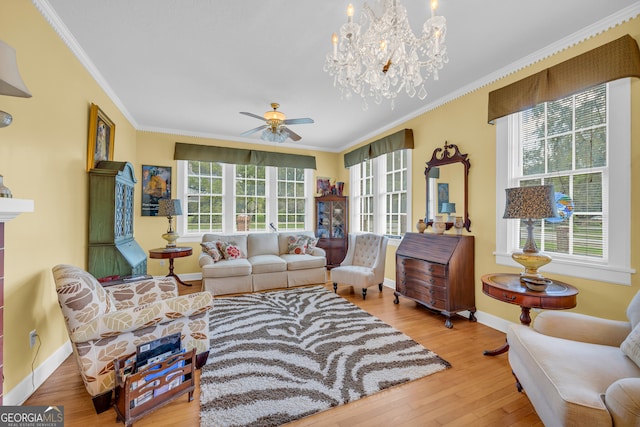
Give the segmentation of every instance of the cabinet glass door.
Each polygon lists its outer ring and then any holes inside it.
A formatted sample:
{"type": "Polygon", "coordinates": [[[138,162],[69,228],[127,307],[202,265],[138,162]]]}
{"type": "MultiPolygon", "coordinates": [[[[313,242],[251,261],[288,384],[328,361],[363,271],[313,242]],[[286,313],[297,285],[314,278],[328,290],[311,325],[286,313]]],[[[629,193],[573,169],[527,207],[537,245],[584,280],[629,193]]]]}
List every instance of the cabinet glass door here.
{"type": "Polygon", "coordinates": [[[330,237],[331,221],[331,215],[330,217],[331,209],[331,202],[317,202],[318,213],[317,236],[315,237],[322,238],[326,238],[330,237]]]}
{"type": "Polygon", "coordinates": [[[343,202],[337,201],[332,203],[332,238],[345,238],[344,225],[345,207],[343,202]]]}

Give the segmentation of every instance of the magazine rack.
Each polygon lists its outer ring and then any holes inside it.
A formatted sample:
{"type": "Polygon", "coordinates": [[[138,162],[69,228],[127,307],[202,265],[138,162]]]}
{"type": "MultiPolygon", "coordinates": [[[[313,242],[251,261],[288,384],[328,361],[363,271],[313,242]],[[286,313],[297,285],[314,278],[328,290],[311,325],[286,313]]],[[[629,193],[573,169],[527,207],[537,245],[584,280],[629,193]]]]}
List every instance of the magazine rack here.
{"type": "Polygon", "coordinates": [[[115,399],[114,408],[117,414],[117,421],[123,422],[127,427],[131,426],[133,422],[184,394],[188,392],[188,401],[192,401],[195,384],[194,378],[195,356],[195,348],[190,351],[170,356],[164,360],[140,369],[136,373],[131,373],[134,367],[136,358],[135,354],[122,358],[115,359],[114,366],[116,377],[115,399]]]}

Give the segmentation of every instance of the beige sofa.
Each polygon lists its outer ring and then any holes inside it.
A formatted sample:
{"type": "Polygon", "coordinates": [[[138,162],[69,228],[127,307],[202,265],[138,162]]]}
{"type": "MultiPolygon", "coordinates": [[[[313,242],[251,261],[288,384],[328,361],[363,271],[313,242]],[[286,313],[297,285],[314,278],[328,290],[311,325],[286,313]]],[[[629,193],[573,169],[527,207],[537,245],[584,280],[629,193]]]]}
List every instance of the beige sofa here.
{"type": "Polygon", "coordinates": [[[640,426],[640,291],[632,300],[627,310],[628,322],[603,319],[571,312],[546,311],[536,317],[533,329],[520,325],[510,325],[507,334],[509,349],[509,362],[518,382],[518,390],[524,390],[545,426],[640,426]]]}
{"type": "Polygon", "coordinates": [[[237,293],[244,293],[314,284],[324,284],[326,280],[326,254],[324,250],[316,247],[304,254],[289,254],[290,239],[303,235],[313,239],[314,235],[312,231],[300,231],[296,232],[261,232],[237,234],[220,234],[210,233],[203,236],[202,243],[219,241],[235,243],[242,255],[237,259],[223,259],[216,261],[205,250],[200,254],[199,262],[202,272],[202,289],[212,292],[214,296],[237,293]]]}

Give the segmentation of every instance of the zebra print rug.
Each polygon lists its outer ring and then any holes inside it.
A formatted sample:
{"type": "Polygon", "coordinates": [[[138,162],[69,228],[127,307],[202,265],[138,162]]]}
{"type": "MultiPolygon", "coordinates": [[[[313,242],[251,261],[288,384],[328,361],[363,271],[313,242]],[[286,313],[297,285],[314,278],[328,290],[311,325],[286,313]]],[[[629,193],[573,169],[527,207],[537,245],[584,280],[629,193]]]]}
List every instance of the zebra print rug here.
{"type": "Polygon", "coordinates": [[[277,426],[372,394],[384,389],[423,377],[448,368],[450,364],[397,330],[321,286],[315,286],[215,299],[210,322],[211,349],[209,358],[201,373],[200,382],[201,426],[277,426]]]}

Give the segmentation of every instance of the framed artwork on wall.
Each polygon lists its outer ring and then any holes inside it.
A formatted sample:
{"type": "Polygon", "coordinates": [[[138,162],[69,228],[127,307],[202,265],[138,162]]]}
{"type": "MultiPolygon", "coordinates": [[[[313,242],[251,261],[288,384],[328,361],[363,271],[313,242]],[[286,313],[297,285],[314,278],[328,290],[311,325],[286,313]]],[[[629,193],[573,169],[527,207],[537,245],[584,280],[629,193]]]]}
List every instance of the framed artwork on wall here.
{"type": "Polygon", "coordinates": [[[98,162],[105,160],[113,161],[115,130],[115,125],[101,109],[96,104],[91,104],[90,111],[87,162],[87,171],[94,169],[98,162]]]}
{"type": "Polygon", "coordinates": [[[142,205],[141,212],[142,216],[158,216],[158,210],[159,200],[164,199],[171,199],[171,167],[150,165],[142,165],[142,205]]]}

